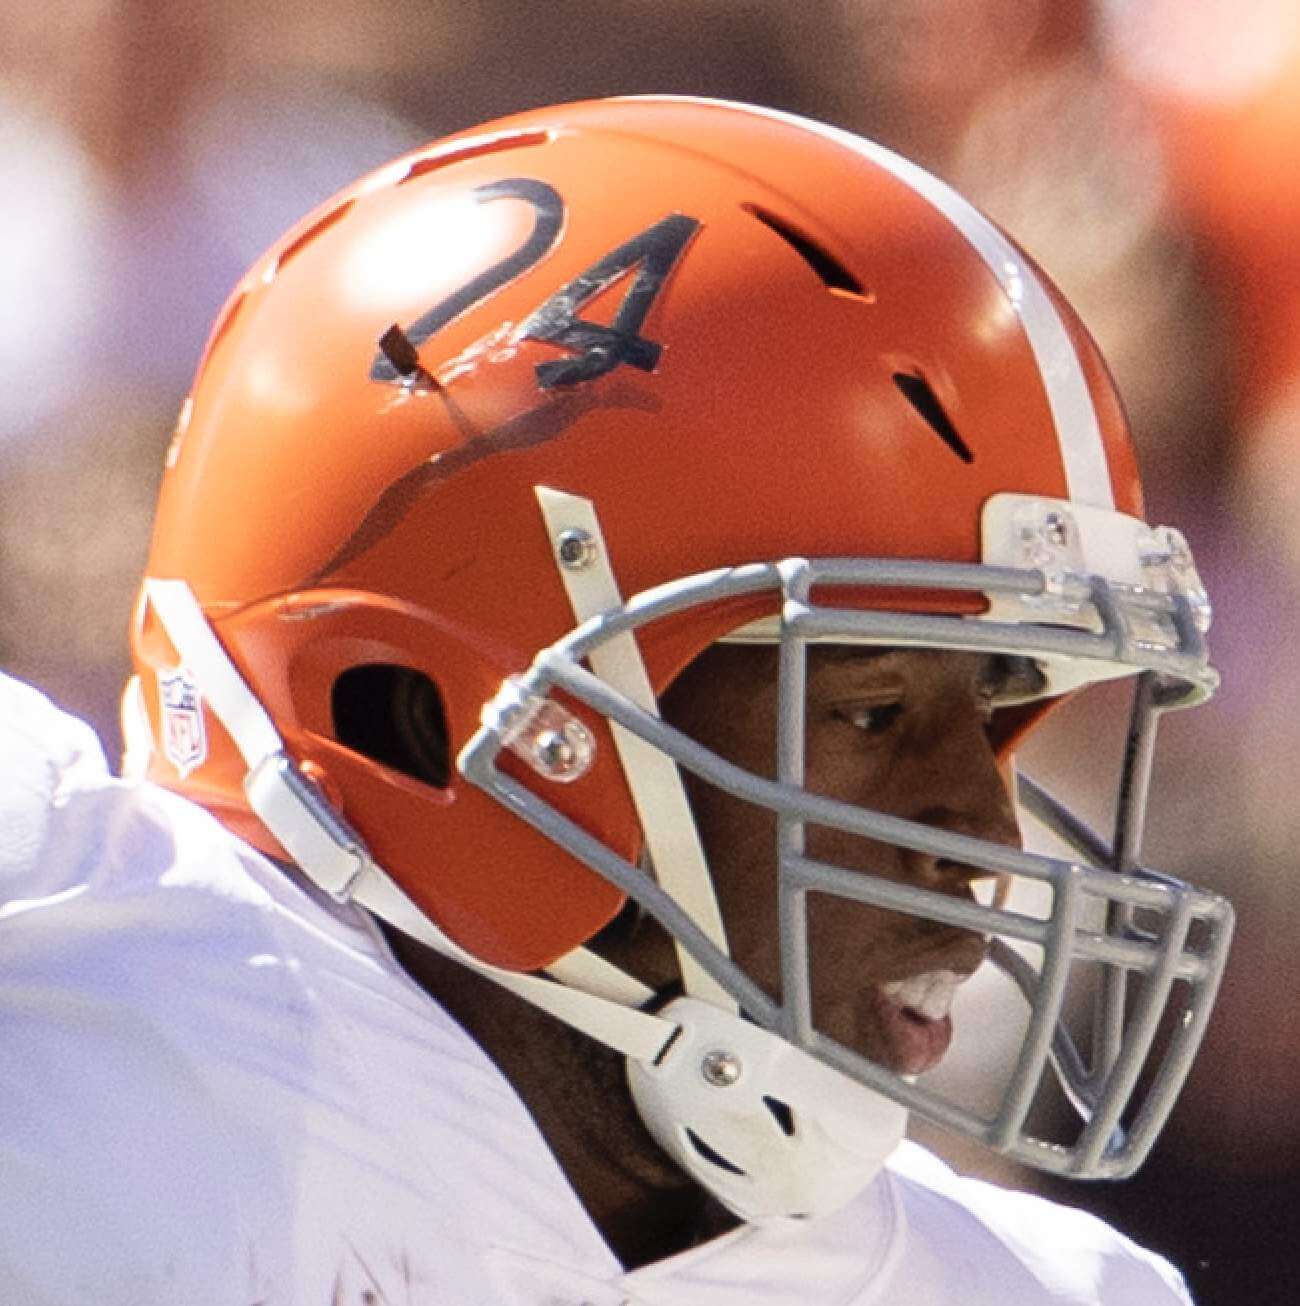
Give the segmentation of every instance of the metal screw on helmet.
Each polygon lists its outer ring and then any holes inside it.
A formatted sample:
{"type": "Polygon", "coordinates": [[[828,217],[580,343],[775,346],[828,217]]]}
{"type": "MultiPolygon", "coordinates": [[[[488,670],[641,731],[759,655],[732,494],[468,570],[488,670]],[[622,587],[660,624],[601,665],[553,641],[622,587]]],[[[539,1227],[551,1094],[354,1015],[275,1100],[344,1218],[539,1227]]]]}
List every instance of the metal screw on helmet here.
{"type": "Polygon", "coordinates": [[[722,1087],[733,1085],[739,1080],[743,1069],[742,1062],[732,1053],[720,1049],[716,1049],[706,1054],[701,1063],[701,1072],[705,1080],[712,1085],[722,1087]]]}
{"type": "Polygon", "coordinates": [[[497,733],[502,745],[521,758],[535,771],[549,780],[567,783],[578,779],[588,771],[595,755],[595,741],[580,719],[565,707],[526,688],[518,678],[509,677],[498,692],[483,708],[481,718],[485,727],[497,733]]]}
{"type": "Polygon", "coordinates": [[[596,542],[588,532],[580,528],[569,528],[560,534],[557,544],[557,555],[561,565],[568,569],[575,570],[585,568],[595,559],[597,552],[596,542]]]}
{"type": "Polygon", "coordinates": [[[541,732],[534,741],[534,752],[537,760],[546,771],[552,773],[560,773],[568,771],[577,763],[577,751],[561,731],[552,729],[541,732]]]}
{"type": "Polygon", "coordinates": [[[1042,524],[1043,536],[1050,544],[1059,548],[1065,547],[1069,541],[1069,523],[1063,514],[1052,512],[1044,516],[1042,524]]]}

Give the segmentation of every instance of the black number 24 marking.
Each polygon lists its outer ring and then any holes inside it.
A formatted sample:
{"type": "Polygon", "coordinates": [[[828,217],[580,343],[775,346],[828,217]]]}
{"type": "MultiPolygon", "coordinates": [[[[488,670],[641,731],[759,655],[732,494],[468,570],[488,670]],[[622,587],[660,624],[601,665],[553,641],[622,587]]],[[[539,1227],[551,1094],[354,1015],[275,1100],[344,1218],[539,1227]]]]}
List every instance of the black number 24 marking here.
{"type": "MultiPolygon", "coordinates": [[[[593,380],[624,364],[649,372],[658,364],[663,346],[639,334],[646,315],[683,250],[700,225],[699,220],[677,213],[668,215],[614,249],[554,293],[521,324],[520,338],[550,342],[571,351],[571,356],[537,364],[535,369],[541,389],[593,380]],[[636,272],[609,327],[577,316],[588,301],[635,268],[636,272]]],[[[564,222],[564,204],[554,188],[536,179],[513,178],[479,186],[474,193],[478,204],[501,198],[522,199],[533,207],[534,226],[522,245],[438,303],[407,329],[406,336],[416,348],[458,316],[536,264],[557,242],[564,222]]],[[[398,371],[383,351],[376,352],[370,378],[381,381],[400,379],[398,371]]]]}

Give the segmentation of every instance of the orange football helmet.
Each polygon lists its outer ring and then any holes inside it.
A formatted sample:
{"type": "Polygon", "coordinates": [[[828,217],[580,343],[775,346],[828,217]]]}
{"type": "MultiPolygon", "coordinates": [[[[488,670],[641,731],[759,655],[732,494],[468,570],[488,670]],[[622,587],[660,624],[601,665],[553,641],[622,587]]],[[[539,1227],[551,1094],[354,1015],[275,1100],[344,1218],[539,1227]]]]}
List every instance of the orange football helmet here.
{"type": "MultiPolygon", "coordinates": [[[[1026,651],[1046,667],[1050,694],[1126,673],[1159,677],[1162,704],[1204,698],[1215,685],[1200,638],[1209,613],[1181,537],[1144,526],[1138,477],[1120,402],[1095,344],[1063,297],[1009,238],[934,178],[873,144],[787,115],[724,103],[659,97],[584,103],[526,113],[418,150],[363,178],[303,220],[249,269],[218,317],[171,445],[134,635],[137,756],[152,780],[188,795],[266,853],[286,855],[271,801],[250,776],[272,754],[336,843],[359,849],[454,946],[485,965],[525,973],[561,963],[619,912],[631,885],[582,852],[593,841],[631,872],[644,852],[646,816],[604,706],[573,680],[536,672],[556,647],[646,711],[687,662],[720,638],[784,638],[797,627],[790,605],[833,596],[848,638],[921,642],[1026,651]],[[635,631],[632,681],[602,672],[592,644],[568,632],[618,613],[618,632],[635,631]],[[828,565],[796,577],[786,559],[874,560],[876,570],[828,565]],[[177,581],[196,602],[169,621],[165,587],[177,581]],[[684,577],[699,577],[689,602],[659,600],[684,577]],[[508,781],[494,794],[485,766],[508,781]],[[539,821],[529,795],[555,815],[539,821]]],[[[1192,913],[1216,932],[1196,977],[1203,998],[1214,990],[1228,931],[1226,907],[1203,894],[1192,913]]],[[[772,1023],[695,938],[702,992],[772,1023]]],[[[925,1106],[911,1085],[889,1085],[903,1102],[925,1106]]]]}

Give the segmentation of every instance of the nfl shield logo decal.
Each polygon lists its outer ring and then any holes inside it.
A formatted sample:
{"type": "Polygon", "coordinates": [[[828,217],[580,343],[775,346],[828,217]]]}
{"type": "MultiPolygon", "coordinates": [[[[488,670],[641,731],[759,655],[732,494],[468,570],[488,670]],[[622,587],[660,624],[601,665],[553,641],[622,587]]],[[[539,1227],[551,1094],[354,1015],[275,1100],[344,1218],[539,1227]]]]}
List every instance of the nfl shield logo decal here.
{"type": "Polygon", "coordinates": [[[170,672],[158,671],[161,716],[161,732],[164,755],[175,766],[182,779],[206,759],[206,741],[200,694],[196,681],[186,668],[180,667],[170,672]]]}

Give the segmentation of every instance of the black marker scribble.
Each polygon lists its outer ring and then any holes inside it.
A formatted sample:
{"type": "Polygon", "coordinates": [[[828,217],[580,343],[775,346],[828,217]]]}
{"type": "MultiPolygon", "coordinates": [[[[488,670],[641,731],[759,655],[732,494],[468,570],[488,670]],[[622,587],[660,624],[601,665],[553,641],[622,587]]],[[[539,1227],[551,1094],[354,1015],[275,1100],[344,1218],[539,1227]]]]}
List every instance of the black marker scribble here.
{"type": "MultiPolygon", "coordinates": [[[[316,572],[303,582],[301,588],[317,586],[384,539],[403,521],[428,489],[484,458],[504,452],[536,446],[562,436],[579,418],[596,408],[636,409],[651,413],[659,411],[659,400],[645,389],[634,384],[616,383],[547,396],[543,401],[490,431],[467,435],[465,442],[422,462],[398,478],[385,489],[341,548],[316,572]]],[[[457,424],[465,431],[463,419],[457,424]]]]}

